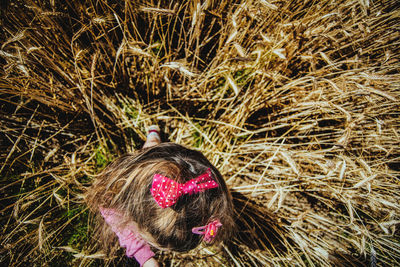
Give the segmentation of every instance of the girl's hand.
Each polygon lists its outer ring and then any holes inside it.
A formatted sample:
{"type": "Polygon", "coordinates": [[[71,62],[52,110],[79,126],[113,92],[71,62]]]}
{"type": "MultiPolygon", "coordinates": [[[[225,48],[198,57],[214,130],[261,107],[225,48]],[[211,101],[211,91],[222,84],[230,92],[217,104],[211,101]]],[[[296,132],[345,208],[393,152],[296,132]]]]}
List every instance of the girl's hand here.
{"type": "Polygon", "coordinates": [[[158,267],[159,265],[157,261],[152,257],[143,264],[143,267],[158,267]]]}

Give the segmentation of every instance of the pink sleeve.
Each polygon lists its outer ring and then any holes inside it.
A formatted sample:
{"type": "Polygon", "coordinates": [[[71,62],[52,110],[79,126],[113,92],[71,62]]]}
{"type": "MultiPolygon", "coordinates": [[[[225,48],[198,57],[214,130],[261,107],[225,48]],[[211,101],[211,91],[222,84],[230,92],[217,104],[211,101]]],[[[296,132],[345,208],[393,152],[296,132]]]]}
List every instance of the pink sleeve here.
{"type": "Polygon", "coordinates": [[[117,235],[119,239],[120,246],[126,248],[126,255],[131,258],[131,257],[135,257],[135,258],[141,266],[149,259],[155,255],[153,251],[151,251],[150,247],[140,236],[135,230],[133,226],[121,228],[118,227],[118,223],[122,221],[123,217],[119,212],[113,209],[100,208],[101,213],[107,223],[117,235]]]}
{"type": "Polygon", "coordinates": [[[143,266],[144,263],[155,255],[153,251],[151,251],[150,246],[146,244],[147,245],[143,246],[137,250],[135,254],[133,255],[140,265],[141,266],[143,266]]]}

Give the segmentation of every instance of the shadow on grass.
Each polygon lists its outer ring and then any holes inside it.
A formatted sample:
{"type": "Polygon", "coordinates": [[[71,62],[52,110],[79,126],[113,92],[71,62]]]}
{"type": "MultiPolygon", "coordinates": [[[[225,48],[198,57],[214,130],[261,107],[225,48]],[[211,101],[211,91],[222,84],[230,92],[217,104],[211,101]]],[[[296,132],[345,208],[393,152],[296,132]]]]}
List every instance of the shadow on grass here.
{"type": "MultiPolygon", "coordinates": [[[[290,227],[291,223],[275,214],[269,211],[266,207],[262,206],[255,201],[238,192],[232,192],[237,226],[234,237],[227,247],[234,258],[240,261],[246,266],[260,266],[265,264],[265,259],[270,258],[274,264],[278,262],[284,265],[288,263],[291,264],[291,258],[298,256],[311,265],[308,258],[292,237],[286,227],[290,227]],[[249,255],[253,251],[260,251],[266,258],[257,260],[257,253],[255,253],[253,259],[250,259],[249,255]]],[[[376,259],[365,257],[356,252],[337,251],[329,251],[328,261],[337,266],[375,266],[376,259]]],[[[293,258],[293,264],[295,264],[295,259],[293,258]]]]}
{"type": "Polygon", "coordinates": [[[253,250],[272,250],[284,253],[287,249],[280,233],[285,232],[281,228],[278,222],[278,218],[270,212],[264,212],[255,201],[238,192],[232,192],[236,219],[237,229],[236,235],[229,247],[234,251],[235,243],[244,245],[253,250]]]}

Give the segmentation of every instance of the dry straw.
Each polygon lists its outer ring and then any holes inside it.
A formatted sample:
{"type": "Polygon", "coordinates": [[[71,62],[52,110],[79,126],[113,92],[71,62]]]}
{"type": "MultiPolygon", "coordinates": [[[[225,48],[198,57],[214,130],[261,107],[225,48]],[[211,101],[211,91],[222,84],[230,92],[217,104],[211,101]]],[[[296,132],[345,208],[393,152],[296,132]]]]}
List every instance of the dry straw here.
{"type": "Polygon", "coordinates": [[[83,204],[82,194],[96,173],[119,154],[132,151],[143,143],[146,126],[158,123],[165,132],[164,138],[202,151],[219,168],[233,192],[239,230],[232,242],[213,248],[202,248],[187,254],[158,253],[158,260],[166,265],[284,266],[399,265],[400,261],[400,185],[399,180],[400,142],[399,1],[265,1],[242,0],[238,1],[26,1],[2,2],[0,21],[0,57],[1,215],[0,262],[13,265],[38,264],[96,265],[121,263],[121,259],[108,259],[90,238],[93,231],[92,217],[83,204]]]}

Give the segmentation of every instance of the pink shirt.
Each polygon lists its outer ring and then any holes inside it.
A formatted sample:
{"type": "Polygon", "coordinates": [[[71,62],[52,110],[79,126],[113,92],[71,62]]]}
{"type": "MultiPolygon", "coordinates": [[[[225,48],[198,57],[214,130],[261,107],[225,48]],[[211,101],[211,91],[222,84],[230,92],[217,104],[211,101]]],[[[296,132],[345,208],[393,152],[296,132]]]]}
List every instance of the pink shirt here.
{"type": "Polygon", "coordinates": [[[131,224],[124,226],[119,225],[123,219],[123,215],[115,209],[109,209],[100,207],[100,211],[105,220],[115,233],[119,239],[120,246],[126,248],[126,255],[131,258],[131,257],[135,257],[135,258],[141,266],[148,260],[155,255],[153,251],[151,251],[150,247],[147,242],[143,240],[137,232],[137,230],[135,226],[131,224]]]}

